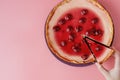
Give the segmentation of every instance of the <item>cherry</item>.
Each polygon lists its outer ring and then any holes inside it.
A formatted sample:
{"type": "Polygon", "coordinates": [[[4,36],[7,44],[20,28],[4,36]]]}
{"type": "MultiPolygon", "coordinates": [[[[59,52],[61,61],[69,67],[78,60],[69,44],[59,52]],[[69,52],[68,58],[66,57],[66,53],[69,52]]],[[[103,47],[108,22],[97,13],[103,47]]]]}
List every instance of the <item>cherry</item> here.
{"type": "Polygon", "coordinates": [[[59,31],[61,28],[58,26],[54,26],[53,29],[55,32],[59,31]]]}
{"type": "Polygon", "coordinates": [[[73,17],[72,14],[67,14],[65,17],[66,22],[67,21],[72,20],[73,17]]]}
{"type": "Polygon", "coordinates": [[[100,46],[98,46],[94,49],[97,51],[103,50],[102,49],[102,47],[100,46]]]}
{"type": "Polygon", "coordinates": [[[71,33],[68,37],[69,42],[70,41],[74,41],[74,40],[76,36],[76,34],[75,33],[71,33]]]}
{"type": "Polygon", "coordinates": [[[60,43],[63,48],[65,45],[66,47],[67,43],[66,41],[61,41],[61,43],[60,43]]]}
{"type": "Polygon", "coordinates": [[[79,19],[79,23],[85,23],[87,19],[84,17],[83,17],[79,19]]]}
{"type": "Polygon", "coordinates": [[[91,22],[93,24],[94,24],[98,23],[99,19],[97,18],[93,18],[91,22]]]}
{"type": "Polygon", "coordinates": [[[90,35],[97,36],[102,35],[102,33],[103,33],[101,29],[97,29],[94,27],[92,28],[87,31],[86,30],[86,35],[90,35]]]}
{"type": "Polygon", "coordinates": [[[68,32],[74,31],[73,30],[73,26],[69,25],[66,30],[68,32]]]}
{"type": "Polygon", "coordinates": [[[102,32],[99,28],[97,31],[96,29],[93,33],[94,36],[102,35],[102,32]]]}
{"type": "Polygon", "coordinates": [[[65,19],[62,19],[58,21],[58,25],[62,25],[66,23],[65,19]]]}
{"type": "Polygon", "coordinates": [[[88,36],[89,35],[89,31],[86,31],[85,35],[88,36]]]}
{"type": "Polygon", "coordinates": [[[91,28],[89,31],[90,35],[95,35],[97,30],[96,29],[95,27],[91,28]]]}
{"type": "Polygon", "coordinates": [[[84,55],[80,57],[84,60],[88,59],[89,55],[85,54],[84,55]]]}
{"type": "Polygon", "coordinates": [[[77,28],[76,26],[76,32],[79,32],[83,30],[83,27],[82,26],[78,26],[77,28]]]}
{"type": "Polygon", "coordinates": [[[88,30],[87,30],[85,34],[88,36],[92,35],[93,33],[94,31],[95,33],[96,28],[94,27],[92,28],[88,30]]]}
{"type": "Polygon", "coordinates": [[[89,43],[89,46],[92,46],[92,43],[89,43]]]}
{"type": "Polygon", "coordinates": [[[88,12],[88,10],[87,9],[83,9],[81,12],[82,15],[86,15],[88,12]]]}
{"type": "Polygon", "coordinates": [[[78,44],[74,44],[76,45],[72,46],[72,50],[75,52],[80,52],[81,50],[80,45],[78,44]]]}

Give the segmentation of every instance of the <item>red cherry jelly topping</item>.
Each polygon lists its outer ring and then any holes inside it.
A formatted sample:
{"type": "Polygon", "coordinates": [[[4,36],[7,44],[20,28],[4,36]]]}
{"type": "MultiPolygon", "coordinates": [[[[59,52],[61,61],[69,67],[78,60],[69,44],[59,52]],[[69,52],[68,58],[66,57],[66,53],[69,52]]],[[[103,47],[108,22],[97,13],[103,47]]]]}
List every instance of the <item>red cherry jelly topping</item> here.
{"type": "MultiPolygon", "coordinates": [[[[103,26],[101,21],[99,17],[98,15],[97,17],[97,14],[90,10],[89,9],[75,8],[76,9],[72,9],[68,11],[67,11],[60,17],[55,25],[55,27],[53,27],[54,35],[56,41],[58,45],[61,49],[62,50],[69,55],[74,55],[81,56],[84,60],[87,59],[90,54],[91,54],[83,39],[83,35],[86,35],[100,42],[102,42],[103,37],[104,33],[103,26]]],[[[97,55],[98,57],[101,53],[102,55],[103,48],[94,45],[95,51],[97,51],[98,55],[97,55]]]]}

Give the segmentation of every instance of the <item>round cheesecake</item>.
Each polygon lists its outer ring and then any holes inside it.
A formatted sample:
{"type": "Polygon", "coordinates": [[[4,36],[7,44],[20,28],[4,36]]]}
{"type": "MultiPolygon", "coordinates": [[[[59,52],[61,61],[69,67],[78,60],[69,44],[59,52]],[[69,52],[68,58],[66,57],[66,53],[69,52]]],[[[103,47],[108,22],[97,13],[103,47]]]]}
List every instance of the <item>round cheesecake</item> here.
{"type": "MultiPolygon", "coordinates": [[[[87,36],[107,46],[110,46],[112,42],[113,38],[113,23],[111,18],[109,14],[105,9],[104,7],[99,4],[96,0],[64,0],[58,4],[50,13],[47,19],[45,27],[45,35],[47,43],[49,48],[52,52],[55,55],[59,58],[67,62],[73,63],[76,64],[83,64],[90,63],[95,61],[95,59],[91,53],[90,49],[88,47],[83,38],[83,35],[87,36]]],[[[101,47],[103,48],[99,50],[97,45],[99,44],[93,42],[89,42],[94,46],[90,46],[93,47],[91,48],[98,51],[94,51],[98,60],[98,62],[102,63],[105,61],[112,55],[113,52],[114,51],[105,47],[101,47]]]]}

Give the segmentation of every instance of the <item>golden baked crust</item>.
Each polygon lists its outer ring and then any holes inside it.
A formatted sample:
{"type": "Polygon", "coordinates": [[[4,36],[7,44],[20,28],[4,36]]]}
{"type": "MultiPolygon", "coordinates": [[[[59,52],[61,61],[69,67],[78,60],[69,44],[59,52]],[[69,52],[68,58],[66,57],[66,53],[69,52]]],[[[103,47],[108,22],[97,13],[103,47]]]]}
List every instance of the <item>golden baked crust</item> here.
{"type": "Polygon", "coordinates": [[[103,60],[98,63],[102,64],[103,63],[110,58],[115,51],[112,49],[108,54],[103,60]]]}

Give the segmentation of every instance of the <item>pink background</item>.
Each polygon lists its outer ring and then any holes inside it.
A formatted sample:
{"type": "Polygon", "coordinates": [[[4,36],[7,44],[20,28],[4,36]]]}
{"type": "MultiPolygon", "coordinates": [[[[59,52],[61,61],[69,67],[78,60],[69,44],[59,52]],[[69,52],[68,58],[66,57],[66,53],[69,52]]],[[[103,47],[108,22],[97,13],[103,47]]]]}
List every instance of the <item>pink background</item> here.
{"type": "MultiPolygon", "coordinates": [[[[0,80],[105,80],[103,76],[101,74],[97,69],[97,68],[94,64],[89,66],[83,67],[77,67],[68,65],[61,62],[52,55],[47,46],[45,41],[44,34],[44,27],[46,19],[48,15],[51,10],[57,3],[61,1],[62,0],[0,0],[0,80]]],[[[119,45],[120,37],[120,11],[119,6],[120,8],[120,1],[118,0],[99,0],[106,8],[111,14],[113,18],[114,23],[115,27],[115,36],[113,44],[119,51],[120,49],[120,43],[119,45]]],[[[109,69],[113,67],[114,62],[112,56],[104,65],[109,69]]]]}

